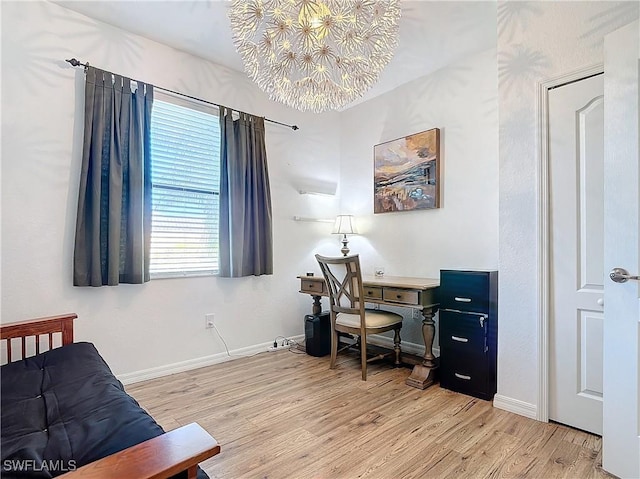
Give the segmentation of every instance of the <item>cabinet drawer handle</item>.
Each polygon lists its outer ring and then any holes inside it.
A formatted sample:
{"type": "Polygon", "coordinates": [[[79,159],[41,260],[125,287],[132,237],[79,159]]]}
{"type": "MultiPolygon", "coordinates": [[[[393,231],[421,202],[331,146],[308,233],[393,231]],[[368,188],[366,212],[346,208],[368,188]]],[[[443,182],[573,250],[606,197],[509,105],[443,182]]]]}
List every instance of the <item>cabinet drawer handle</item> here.
{"type": "Polygon", "coordinates": [[[466,343],[469,341],[468,338],[465,338],[451,335],[451,339],[458,342],[466,343]]]}
{"type": "Polygon", "coordinates": [[[403,296],[399,294],[397,295],[396,296],[397,299],[401,299],[402,297],[403,296]]]}
{"type": "Polygon", "coordinates": [[[372,295],[372,291],[367,291],[367,295],[370,296],[372,295]]]}
{"type": "Polygon", "coordinates": [[[470,380],[471,378],[471,376],[459,374],[460,373],[454,373],[455,376],[460,379],[466,380],[470,380]]]}
{"type": "Polygon", "coordinates": [[[461,297],[454,297],[454,300],[458,302],[470,303],[472,301],[471,298],[461,297]]]}

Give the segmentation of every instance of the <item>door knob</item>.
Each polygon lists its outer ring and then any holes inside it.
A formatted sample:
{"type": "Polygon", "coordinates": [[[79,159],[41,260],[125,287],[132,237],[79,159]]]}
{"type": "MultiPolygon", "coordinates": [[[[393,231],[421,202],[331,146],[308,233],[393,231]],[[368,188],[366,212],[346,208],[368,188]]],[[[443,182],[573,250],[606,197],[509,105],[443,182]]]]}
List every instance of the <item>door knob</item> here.
{"type": "Polygon", "coordinates": [[[598,298],[597,301],[596,301],[599,306],[604,306],[604,299],[602,298],[598,298]]]}
{"type": "Polygon", "coordinates": [[[630,280],[640,280],[640,276],[634,275],[630,275],[626,269],[622,268],[615,268],[611,270],[609,276],[612,281],[619,283],[624,283],[630,280]]]}

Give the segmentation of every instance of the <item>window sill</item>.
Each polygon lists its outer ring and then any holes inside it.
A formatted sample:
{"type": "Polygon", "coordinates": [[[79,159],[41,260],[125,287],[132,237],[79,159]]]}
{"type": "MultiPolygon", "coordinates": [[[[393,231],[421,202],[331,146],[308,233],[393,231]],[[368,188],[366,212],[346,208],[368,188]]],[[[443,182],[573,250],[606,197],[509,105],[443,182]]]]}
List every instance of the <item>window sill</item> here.
{"type": "Polygon", "coordinates": [[[150,275],[150,280],[157,280],[172,279],[185,278],[208,277],[217,276],[219,271],[198,271],[196,272],[188,272],[166,273],[155,273],[150,275]]]}

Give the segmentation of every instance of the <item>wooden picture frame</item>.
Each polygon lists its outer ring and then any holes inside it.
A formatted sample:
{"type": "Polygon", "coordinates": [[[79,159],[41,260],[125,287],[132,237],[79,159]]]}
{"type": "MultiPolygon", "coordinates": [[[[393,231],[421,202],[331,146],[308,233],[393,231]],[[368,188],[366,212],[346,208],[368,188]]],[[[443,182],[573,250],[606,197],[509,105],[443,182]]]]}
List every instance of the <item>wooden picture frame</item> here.
{"type": "Polygon", "coordinates": [[[374,146],[374,214],[382,213],[440,208],[440,160],[440,131],[438,127],[428,130],[383,143],[374,146]]]}

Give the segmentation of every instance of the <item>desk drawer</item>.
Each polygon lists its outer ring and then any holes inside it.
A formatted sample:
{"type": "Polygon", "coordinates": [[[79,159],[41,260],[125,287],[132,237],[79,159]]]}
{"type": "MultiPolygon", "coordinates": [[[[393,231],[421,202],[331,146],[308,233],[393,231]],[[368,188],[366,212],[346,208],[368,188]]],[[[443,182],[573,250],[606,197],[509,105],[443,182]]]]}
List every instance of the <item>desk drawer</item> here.
{"type": "Polygon", "coordinates": [[[326,284],[323,279],[321,280],[311,280],[301,279],[301,292],[316,295],[328,295],[327,291],[326,284]]]}
{"type": "Polygon", "coordinates": [[[389,288],[384,288],[382,292],[384,301],[396,303],[416,305],[419,304],[419,296],[418,291],[405,290],[401,289],[389,288]]]}
{"type": "Polygon", "coordinates": [[[366,286],[363,288],[364,292],[365,299],[375,299],[377,300],[382,299],[383,295],[383,291],[381,287],[366,287],[366,286]]]}

